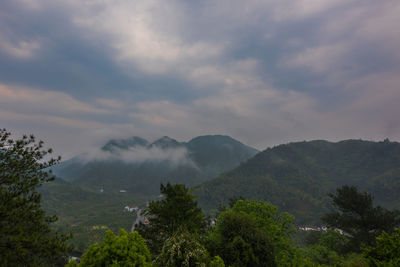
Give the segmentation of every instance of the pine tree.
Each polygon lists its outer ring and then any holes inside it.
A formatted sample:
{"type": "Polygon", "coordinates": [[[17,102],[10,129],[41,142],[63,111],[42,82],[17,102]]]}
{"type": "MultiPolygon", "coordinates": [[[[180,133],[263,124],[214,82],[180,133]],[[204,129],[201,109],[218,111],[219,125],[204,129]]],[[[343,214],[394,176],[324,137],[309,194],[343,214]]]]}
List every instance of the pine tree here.
{"type": "Polygon", "coordinates": [[[66,259],[66,253],[68,249],[66,242],[69,236],[59,233],[51,228],[51,224],[58,219],[54,216],[46,216],[40,204],[41,196],[37,191],[38,186],[54,179],[48,168],[60,161],[60,157],[48,159],[48,154],[52,153],[51,149],[43,150],[43,141],[36,142],[34,136],[24,136],[18,140],[13,140],[10,133],[3,128],[0,132],[0,266],[49,266],[62,264],[66,259]]]}
{"type": "Polygon", "coordinates": [[[141,224],[136,228],[139,232],[147,241],[148,246],[153,255],[158,255],[160,252],[165,240],[172,236],[174,232],[183,227],[190,233],[197,233],[204,232],[206,225],[205,219],[201,209],[197,207],[197,203],[191,193],[190,189],[181,184],[176,184],[172,185],[168,183],[167,185],[161,184],[160,191],[163,196],[163,199],[151,202],[144,214],[149,217],[149,225],[141,224]]]}
{"type": "Polygon", "coordinates": [[[384,231],[391,233],[395,227],[400,224],[400,211],[396,210],[391,211],[379,206],[373,206],[373,197],[369,194],[365,192],[359,192],[355,186],[344,186],[337,189],[335,194],[330,194],[335,210],[323,216],[322,221],[326,223],[329,227],[342,229],[350,239],[349,250],[359,252],[362,245],[371,246],[375,245],[375,238],[384,231]]]}

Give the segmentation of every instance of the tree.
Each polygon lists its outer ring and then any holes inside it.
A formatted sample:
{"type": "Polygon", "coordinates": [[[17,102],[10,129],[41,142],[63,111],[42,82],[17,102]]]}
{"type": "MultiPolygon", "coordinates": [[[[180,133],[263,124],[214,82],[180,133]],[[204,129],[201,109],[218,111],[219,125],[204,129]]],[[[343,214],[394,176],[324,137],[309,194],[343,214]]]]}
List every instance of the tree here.
{"type": "Polygon", "coordinates": [[[259,201],[250,201],[239,199],[232,207],[219,214],[215,228],[211,232],[209,239],[209,249],[212,254],[221,256],[227,265],[240,266],[274,266],[289,260],[294,257],[291,235],[294,230],[292,222],[294,218],[286,213],[279,214],[276,207],[265,202],[259,201]]]}
{"type": "Polygon", "coordinates": [[[274,250],[270,237],[259,227],[253,217],[247,214],[226,210],[219,215],[217,219],[217,223],[215,227],[212,231],[208,241],[208,246],[209,250],[212,254],[221,256],[225,263],[229,266],[276,266],[274,250]]]}
{"type": "Polygon", "coordinates": [[[198,237],[194,234],[190,234],[187,230],[183,229],[177,231],[170,237],[165,241],[161,252],[155,260],[155,265],[162,267],[178,267],[205,266],[209,265],[210,259],[207,251],[201,244],[198,240],[198,237]]]}
{"type": "Polygon", "coordinates": [[[330,250],[335,252],[339,255],[345,255],[348,246],[349,240],[346,236],[342,234],[338,231],[332,230],[331,229],[327,231],[322,233],[317,243],[317,245],[323,246],[330,250]]]}
{"type": "Polygon", "coordinates": [[[293,245],[292,235],[294,232],[294,228],[293,223],[294,217],[286,212],[280,213],[278,212],[278,208],[266,202],[260,201],[250,201],[238,200],[232,209],[233,211],[247,214],[253,217],[257,224],[271,239],[275,253],[275,259],[278,264],[285,264],[293,258],[295,253],[293,245]]]}
{"type": "Polygon", "coordinates": [[[59,162],[60,158],[48,158],[52,150],[43,150],[43,141],[36,142],[34,136],[24,136],[18,140],[13,140],[10,133],[3,128],[0,132],[0,266],[50,266],[65,261],[68,248],[66,241],[69,237],[52,229],[50,225],[58,219],[54,216],[47,216],[40,205],[41,195],[36,191],[39,186],[54,179],[48,168],[59,162]]]}
{"type": "Polygon", "coordinates": [[[271,237],[273,242],[276,249],[287,249],[287,247],[291,245],[291,235],[294,231],[293,221],[294,217],[285,212],[280,214],[277,207],[270,204],[266,202],[260,201],[252,201],[238,200],[235,204],[232,209],[233,211],[247,214],[253,217],[259,227],[260,227],[271,237]]]}
{"type": "Polygon", "coordinates": [[[365,248],[363,253],[365,258],[369,261],[371,266],[400,266],[400,229],[397,227],[391,235],[383,231],[382,234],[376,238],[376,246],[372,247],[365,248]]]}
{"type": "Polygon", "coordinates": [[[360,193],[355,186],[344,186],[337,189],[335,194],[330,194],[335,210],[323,216],[322,221],[326,223],[329,227],[342,229],[350,240],[349,247],[349,251],[359,252],[361,248],[362,244],[366,246],[373,246],[375,243],[375,238],[383,232],[381,231],[392,232],[394,228],[400,224],[400,212],[397,210],[390,211],[379,206],[373,206],[373,197],[366,192],[360,193]]]}
{"type": "Polygon", "coordinates": [[[342,266],[345,259],[343,256],[343,250],[347,247],[348,241],[347,237],[334,230],[329,230],[326,232],[321,233],[318,240],[313,244],[309,246],[304,250],[306,258],[310,260],[315,263],[322,264],[329,266],[342,266]]]}
{"type": "Polygon", "coordinates": [[[152,266],[150,252],[146,246],[145,241],[137,231],[127,233],[124,229],[120,229],[119,235],[115,235],[112,231],[108,230],[102,243],[100,244],[96,243],[90,246],[82,256],[81,261],[79,265],[73,262],[68,266],[138,266],[143,267],[148,266],[152,266]]]}
{"type": "Polygon", "coordinates": [[[224,261],[218,256],[214,256],[211,260],[210,265],[209,263],[209,267],[225,267],[224,261]]]}
{"type": "Polygon", "coordinates": [[[190,189],[181,184],[176,184],[172,185],[168,183],[167,185],[161,184],[160,191],[163,196],[163,199],[151,202],[144,214],[149,218],[149,224],[146,225],[141,223],[137,226],[137,230],[147,241],[148,246],[153,255],[158,255],[160,252],[165,240],[172,236],[172,234],[183,227],[190,233],[200,233],[205,231],[206,226],[205,217],[195,201],[190,189]]]}

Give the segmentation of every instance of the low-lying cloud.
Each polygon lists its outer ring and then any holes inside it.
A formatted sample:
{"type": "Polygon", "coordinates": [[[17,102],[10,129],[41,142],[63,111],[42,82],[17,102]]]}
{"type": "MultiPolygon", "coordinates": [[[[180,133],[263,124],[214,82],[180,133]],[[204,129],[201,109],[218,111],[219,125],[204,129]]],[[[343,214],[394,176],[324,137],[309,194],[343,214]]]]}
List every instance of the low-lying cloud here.
{"type": "Polygon", "coordinates": [[[168,162],[174,166],[187,165],[194,167],[196,166],[192,160],[188,156],[188,152],[185,147],[167,148],[161,148],[156,146],[146,147],[139,146],[135,146],[127,149],[113,148],[112,152],[100,149],[93,149],[86,153],[82,154],[78,157],[83,163],[87,163],[93,161],[121,161],[128,164],[137,164],[149,162],[168,162]]]}

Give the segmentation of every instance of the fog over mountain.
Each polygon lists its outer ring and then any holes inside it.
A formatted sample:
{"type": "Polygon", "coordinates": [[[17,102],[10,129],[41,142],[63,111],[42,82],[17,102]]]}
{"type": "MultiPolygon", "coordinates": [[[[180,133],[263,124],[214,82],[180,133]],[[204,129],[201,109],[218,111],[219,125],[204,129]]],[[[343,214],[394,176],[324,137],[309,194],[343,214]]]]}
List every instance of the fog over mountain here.
{"type": "Polygon", "coordinates": [[[222,172],[232,169],[255,155],[258,151],[227,136],[215,135],[197,137],[187,142],[181,142],[165,136],[151,143],[141,137],[133,137],[126,139],[114,139],[109,141],[102,147],[77,156],[54,167],[54,172],[58,177],[82,186],[95,189],[106,189],[111,191],[126,190],[133,192],[157,193],[160,182],[184,183],[191,186],[196,185],[217,175],[222,172]]]}
{"type": "Polygon", "coordinates": [[[400,140],[400,82],[400,30],[398,26],[400,4],[399,0],[320,0],[241,1],[235,0],[208,1],[146,0],[91,1],[65,0],[1,0],[0,16],[0,125],[18,134],[34,134],[66,159],[110,139],[138,135],[153,139],[163,134],[187,141],[194,136],[212,133],[229,135],[259,149],[288,142],[321,139],[333,141],[348,139],[382,140],[387,137],[393,140],[400,140]]]}
{"type": "Polygon", "coordinates": [[[167,137],[164,137],[152,143],[148,143],[148,141],[139,137],[133,137],[129,139],[111,140],[101,148],[93,149],[78,156],[75,160],[81,161],[83,163],[88,163],[92,161],[121,161],[125,163],[141,163],[150,161],[153,162],[167,161],[174,165],[191,165],[195,166],[194,162],[188,157],[188,151],[186,147],[174,140],[167,137]]]}

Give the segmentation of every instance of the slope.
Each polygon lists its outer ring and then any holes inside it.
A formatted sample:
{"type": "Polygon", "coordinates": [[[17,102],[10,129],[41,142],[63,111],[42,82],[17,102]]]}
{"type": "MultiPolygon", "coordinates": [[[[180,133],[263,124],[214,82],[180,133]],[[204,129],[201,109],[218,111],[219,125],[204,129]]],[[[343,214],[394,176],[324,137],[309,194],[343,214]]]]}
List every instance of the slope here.
{"type": "Polygon", "coordinates": [[[374,142],[358,140],[348,140],[335,143],[323,141],[297,142],[270,148],[260,153],[237,168],[203,184],[199,191],[199,202],[205,209],[213,209],[225,203],[231,197],[240,196],[268,201],[286,211],[290,212],[296,216],[297,223],[318,224],[320,215],[329,208],[327,194],[343,184],[354,185],[375,195],[377,202],[391,208],[400,205],[400,195],[395,193],[400,189],[400,144],[386,140],[382,142],[374,142]]]}
{"type": "Polygon", "coordinates": [[[104,233],[108,228],[117,232],[121,227],[129,230],[137,214],[130,212],[124,212],[124,206],[136,204],[140,206],[144,206],[146,201],[142,196],[117,193],[102,193],[80,188],[79,186],[71,184],[60,179],[56,179],[54,182],[47,183],[40,187],[39,191],[42,195],[41,204],[48,215],[58,215],[58,220],[55,225],[55,227],[64,231],[73,233],[72,243],[74,244],[76,249],[83,250],[89,245],[99,241],[104,237],[104,233]]]}

